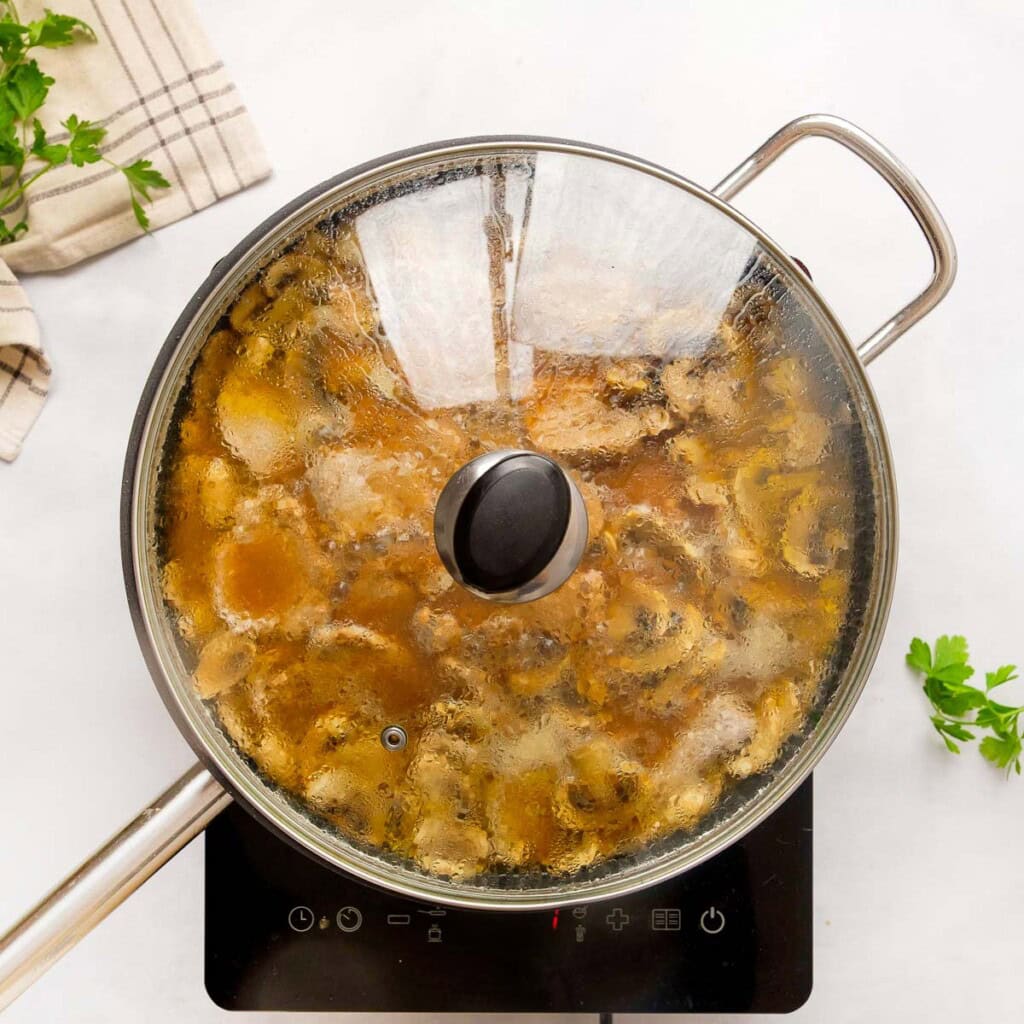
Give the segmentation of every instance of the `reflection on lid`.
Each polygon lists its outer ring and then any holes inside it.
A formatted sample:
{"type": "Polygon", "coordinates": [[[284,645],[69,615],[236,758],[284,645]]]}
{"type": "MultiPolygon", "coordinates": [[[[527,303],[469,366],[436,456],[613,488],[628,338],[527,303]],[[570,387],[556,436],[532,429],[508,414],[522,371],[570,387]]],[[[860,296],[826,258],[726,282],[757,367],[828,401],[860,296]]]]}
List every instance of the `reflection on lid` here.
{"type": "Polygon", "coordinates": [[[615,164],[554,153],[541,153],[529,164],[483,163],[480,175],[445,177],[371,207],[356,218],[356,230],[377,302],[381,323],[419,404],[427,410],[495,399],[501,392],[501,360],[507,360],[512,398],[527,396],[533,381],[533,350],[608,356],[644,355],[665,358],[700,355],[712,337],[745,267],[754,255],[754,240],[714,207],[696,200],[682,201],[678,188],[615,164]],[[488,227],[500,219],[504,251],[497,272],[488,244],[488,227]],[[501,332],[512,334],[507,347],[501,332]]]}
{"type": "Polygon", "coordinates": [[[436,186],[412,191],[370,208],[356,219],[356,229],[378,305],[381,322],[418,403],[425,409],[450,407],[476,401],[490,401],[496,397],[492,305],[487,247],[484,230],[489,182],[485,176],[453,179],[436,186]]]}
{"type": "Polygon", "coordinates": [[[622,356],[643,354],[665,358],[699,354],[712,336],[754,249],[753,238],[737,230],[735,223],[708,204],[681,194],[677,187],[616,164],[553,153],[541,153],[537,159],[529,224],[519,268],[513,323],[516,342],[538,348],[592,355],[622,356]]]}

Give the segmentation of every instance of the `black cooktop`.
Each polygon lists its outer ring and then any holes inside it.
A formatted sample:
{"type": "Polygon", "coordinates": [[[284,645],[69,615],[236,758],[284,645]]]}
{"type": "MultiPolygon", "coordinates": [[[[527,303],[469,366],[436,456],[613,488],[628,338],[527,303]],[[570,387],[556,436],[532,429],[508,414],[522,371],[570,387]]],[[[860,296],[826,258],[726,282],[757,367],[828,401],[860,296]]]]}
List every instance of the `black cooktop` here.
{"type": "Polygon", "coordinates": [[[717,857],[671,881],[624,898],[545,913],[502,913],[454,910],[397,898],[326,869],[284,843],[235,806],[220,815],[206,831],[205,974],[207,991],[218,1006],[234,1010],[274,1010],[510,1012],[788,1012],[808,998],[812,982],[812,791],[810,778],[770,819],[717,857]]]}

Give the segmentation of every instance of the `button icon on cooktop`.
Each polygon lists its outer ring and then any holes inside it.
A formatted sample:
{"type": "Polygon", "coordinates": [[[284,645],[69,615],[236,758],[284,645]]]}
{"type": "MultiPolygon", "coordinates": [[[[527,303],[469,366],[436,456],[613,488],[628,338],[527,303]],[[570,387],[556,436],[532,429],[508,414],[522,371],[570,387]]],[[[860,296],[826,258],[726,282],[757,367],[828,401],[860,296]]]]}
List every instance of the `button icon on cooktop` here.
{"type": "Polygon", "coordinates": [[[363,918],[361,911],[357,908],[353,906],[347,906],[340,909],[337,913],[336,918],[337,926],[341,931],[349,933],[358,931],[362,924],[363,918]]]}
{"type": "Polygon", "coordinates": [[[619,932],[630,923],[630,916],[619,907],[615,907],[612,912],[607,915],[606,921],[611,927],[613,931],[619,932]]]}
{"type": "Polygon", "coordinates": [[[300,933],[309,931],[313,926],[315,922],[315,916],[311,909],[302,905],[292,908],[288,915],[288,923],[290,928],[294,931],[300,933]]]}
{"type": "Polygon", "coordinates": [[[677,908],[654,908],[651,913],[651,929],[654,931],[680,931],[682,926],[681,921],[681,911],[677,908]]]}
{"type": "Polygon", "coordinates": [[[701,928],[705,933],[713,935],[720,933],[725,928],[725,915],[713,906],[711,906],[701,914],[699,923],[701,928]]]}

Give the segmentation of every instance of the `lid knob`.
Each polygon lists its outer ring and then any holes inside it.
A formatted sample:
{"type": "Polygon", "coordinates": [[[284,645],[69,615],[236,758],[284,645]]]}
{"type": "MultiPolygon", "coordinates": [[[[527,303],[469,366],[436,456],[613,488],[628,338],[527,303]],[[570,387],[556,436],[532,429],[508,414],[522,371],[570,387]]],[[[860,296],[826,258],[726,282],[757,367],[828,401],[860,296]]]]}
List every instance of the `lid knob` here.
{"type": "Polygon", "coordinates": [[[455,580],[477,595],[490,600],[512,603],[534,600],[556,590],[574,571],[586,547],[588,528],[586,511],[580,492],[562,468],[551,459],[530,451],[504,450],[481,455],[460,468],[449,480],[438,499],[434,520],[435,543],[442,562],[455,580]]]}

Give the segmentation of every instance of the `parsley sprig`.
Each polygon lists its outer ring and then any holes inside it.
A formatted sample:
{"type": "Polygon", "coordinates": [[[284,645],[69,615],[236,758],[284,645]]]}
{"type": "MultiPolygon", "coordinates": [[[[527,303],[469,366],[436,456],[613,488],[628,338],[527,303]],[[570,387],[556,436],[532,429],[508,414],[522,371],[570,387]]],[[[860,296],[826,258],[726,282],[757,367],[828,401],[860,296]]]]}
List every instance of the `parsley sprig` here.
{"type": "MultiPolygon", "coordinates": [[[[80,39],[95,41],[95,31],[81,19],[46,9],[42,18],[23,23],[13,0],[0,0],[0,211],[16,208],[27,191],[54,168],[70,163],[79,168],[102,161],[119,170],[128,184],[132,209],[139,225],[148,231],[149,219],[142,205],[151,201],[150,190],[170,188],[170,184],[149,160],[141,159],[124,166],[106,157],[99,148],[107,133],[103,126],[71,114],[62,124],[68,140],[59,142],[49,139],[37,116],[55,80],[44,73],[30,53],[37,48],[52,49],[68,46],[80,39]]],[[[0,245],[12,242],[29,229],[24,218],[11,226],[0,216],[0,245]]]]}
{"type": "Polygon", "coordinates": [[[928,644],[916,637],[912,640],[906,659],[908,665],[925,676],[923,689],[933,708],[931,722],[951,752],[960,754],[959,742],[976,740],[974,729],[987,731],[991,734],[981,738],[978,750],[985,758],[1001,768],[1021,774],[1022,736],[1020,722],[1024,708],[1002,704],[992,699],[992,691],[1017,678],[1015,665],[1005,665],[985,675],[985,690],[967,684],[976,671],[968,663],[968,646],[965,637],[943,635],[935,641],[934,656],[928,644]]]}

